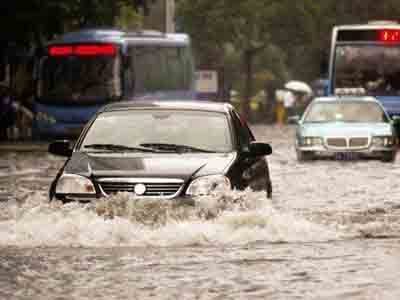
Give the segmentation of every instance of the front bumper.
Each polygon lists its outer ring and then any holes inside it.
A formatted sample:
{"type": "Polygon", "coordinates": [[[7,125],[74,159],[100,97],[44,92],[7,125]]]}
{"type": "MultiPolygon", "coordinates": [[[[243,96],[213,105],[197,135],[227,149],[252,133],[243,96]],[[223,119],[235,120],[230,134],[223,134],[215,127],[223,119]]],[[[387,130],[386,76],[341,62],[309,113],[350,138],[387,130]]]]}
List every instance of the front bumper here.
{"type": "Polygon", "coordinates": [[[297,144],[295,149],[298,151],[307,152],[311,152],[316,155],[323,157],[332,157],[338,154],[347,153],[355,153],[362,157],[369,157],[373,158],[380,157],[385,153],[391,153],[396,151],[397,149],[395,145],[391,146],[375,146],[371,145],[367,147],[363,148],[356,148],[340,147],[334,148],[323,145],[305,146],[301,146],[297,144]]]}
{"type": "Polygon", "coordinates": [[[91,194],[66,194],[54,193],[55,199],[65,202],[70,202],[74,201],[83,202],[91,202],[114,197],[117,193],[125,193],[136,199],[157,200],[171,200],[185,196],[186,186],[185,182],[181,179],[171,179],[141,178],[140,179],[134,178],[96,178],[93,182],[95,190],[95,193],[91,194]],[[137,184],[142,185],[145,184],[145,191],[141,194],[137,194],[135,187],[137,184]],[[173,184],[175,187],[170,186],[166,187],[164,186],[168,184],[173,184]],[[174,191],[170,192],[172,188],[174,191]]]}

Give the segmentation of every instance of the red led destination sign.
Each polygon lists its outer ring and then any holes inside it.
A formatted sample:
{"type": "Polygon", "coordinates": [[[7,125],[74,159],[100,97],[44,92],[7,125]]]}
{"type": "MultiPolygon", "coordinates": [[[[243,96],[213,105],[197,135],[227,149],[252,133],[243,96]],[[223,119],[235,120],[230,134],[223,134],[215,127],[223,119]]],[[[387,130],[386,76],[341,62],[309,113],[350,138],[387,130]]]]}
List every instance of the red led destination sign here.
{"type": "Polygon", "coordinates": [[[48,51],[50,56],[69,56],[73,55],[80,56],[115,56],[117,53],[117,47],[112,44],[79,44],[75,45],[57,45],[49,46],[48,51]]]}
{"type": "Polygon", "coordinates": [[[392,30],[387,29],[379,31],[379,40],[383,42],[394,43],[399,43],[400,41],[400,30],[392,30]]]}
{"type": "Polygon", "coordinates": [[[342,29],[338,31],[337,41],[340,42],[380,42],[384,43],[393,44],[400,43],[400,29],[346,29],[342,29]]]}

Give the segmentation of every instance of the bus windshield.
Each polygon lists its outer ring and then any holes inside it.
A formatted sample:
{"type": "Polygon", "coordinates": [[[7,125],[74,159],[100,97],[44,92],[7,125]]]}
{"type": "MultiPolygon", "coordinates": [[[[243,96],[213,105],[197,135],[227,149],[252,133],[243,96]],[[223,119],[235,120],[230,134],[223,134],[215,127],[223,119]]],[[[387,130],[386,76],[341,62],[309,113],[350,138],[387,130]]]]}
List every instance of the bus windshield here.
{"type": "Polygon", "coordinates": [[[362,95],[379,96],[395,96],[400,95],[400,46],[392,45],[388,46],[375,44],[369,44],[367,45],[337,45],[335,53],[335,80],[334,84],[335,88],[335,93],[348,89],[358,89],[362,95]]]}
{"type": "Polygon", "coordinates": [[[120,66],[120,60],[118,56],[62,56],[58,57],[45,57],[41,64],[41,68],[38,93],[39,101],[43,103],[60,104],[92,104],[105,102],[121,97],[120,66]]]}
{"type": "Polygon", "coordinates": [[[129,62],[126,72],[126,80],[125,85],[128,95],[137,95],[155,92],[170,91],[186,91],[191,90],[194,76],[192,56],[188,47],[166,46],[155,46],[151,45],[141,46],[133,45],[128,48],[129,62]]]}

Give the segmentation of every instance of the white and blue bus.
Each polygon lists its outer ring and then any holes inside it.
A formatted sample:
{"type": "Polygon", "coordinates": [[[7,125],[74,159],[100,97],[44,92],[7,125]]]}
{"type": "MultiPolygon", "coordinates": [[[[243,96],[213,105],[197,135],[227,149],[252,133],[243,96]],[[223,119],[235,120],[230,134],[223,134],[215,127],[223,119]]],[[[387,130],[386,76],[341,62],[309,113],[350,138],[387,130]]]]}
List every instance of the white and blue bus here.
{"type": "Polygon", "coordinates": [[[372,22],[362,25],[346,25],[334,27],[332,35],[328,89],[327,95],[351,95],[374,96],[380,101],[390,116],[400,116],[400,24],[393,22],[372,22]]]}
{"type": "Polygon", "coordinates": [[[113,101],[142,99],[195,99],[195,73],[190,41],[189,37],[185,34],[166,34],[154,31],[128,32],[116,30],[83,30],[66,34],[48,44],[38,59],[36,74],[36,90],[34,110],[33,134],[34,138],[53,138],[76,137],[87,122],[101,106],[113,101]]]}

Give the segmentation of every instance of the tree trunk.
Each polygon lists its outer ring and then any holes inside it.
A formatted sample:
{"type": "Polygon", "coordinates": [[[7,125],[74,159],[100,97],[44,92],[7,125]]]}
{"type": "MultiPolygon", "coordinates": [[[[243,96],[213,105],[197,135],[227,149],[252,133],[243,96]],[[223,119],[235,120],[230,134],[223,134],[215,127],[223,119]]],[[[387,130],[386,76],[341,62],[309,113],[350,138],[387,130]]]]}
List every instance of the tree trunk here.
{"type": "Polygon", "coordinates": [[[252,96],[253,90],[253,65],[254,52],[251,50],[246,50],[244,53],[245,78],[245,82],[244,97],[242,100],[241,110],[242,114],[242,116],[245,120],[249,120],[250,118],[250,100],[252,96]]]}

